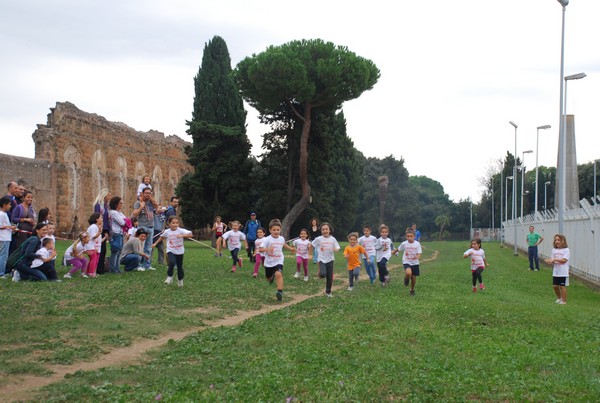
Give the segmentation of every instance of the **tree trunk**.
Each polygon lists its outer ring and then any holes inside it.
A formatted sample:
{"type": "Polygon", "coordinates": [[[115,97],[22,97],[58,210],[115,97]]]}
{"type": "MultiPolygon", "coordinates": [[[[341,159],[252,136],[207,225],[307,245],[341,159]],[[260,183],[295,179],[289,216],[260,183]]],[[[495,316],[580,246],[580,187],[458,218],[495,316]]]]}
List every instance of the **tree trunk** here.
{"type": "Polygon", "coordinates": [[[387,176],[381,176],[378,178],[379,196],[379,211],[380,209],[379,225],[384,224],[385,204],[386,205],[388,193],[388,185],[389,181],[387,176]]]}
{"type": "Polygon", "coordinates": [[[304,110],[303,127],[300,141],[299,170],[299,176],[302,193],[302,197],[300,199],[290,210],[283,219],[281,235],[285,238],[289,238],[289,232],[291,227],[310,202],[310,187],[308,181],[308,175],[307,171],[308,167],[308,142],[311,124],[311,115],[312,105],[306,104],[304,110]]]}

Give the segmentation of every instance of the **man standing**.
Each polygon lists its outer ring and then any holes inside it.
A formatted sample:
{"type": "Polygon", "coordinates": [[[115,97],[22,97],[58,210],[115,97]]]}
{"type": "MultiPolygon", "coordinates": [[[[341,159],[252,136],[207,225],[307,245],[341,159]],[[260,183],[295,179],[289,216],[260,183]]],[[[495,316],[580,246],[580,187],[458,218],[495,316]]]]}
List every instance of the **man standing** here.
{"type": "MultiPolygon", "coordinates": [[[[139,199],[134,203],[134,209],[132,213],[133,217],[138,218],[138,229],[145,229],[148,234],[153,234],[154,224],[154,217],[156,210],[156,204],[152,197],[152,191],[150,187],[145,187],[142,192],[139,199]]],[[[148,236],[145,241],[143,247],[145,256],[151,257],[152,247],[152,236],[148,236]]],[[[152,267],[148,258],[143,257],[140,263],[140,267],[146,270],[157,270],[152,267]]]]}
{"type": "Polygon", "coordinates": [[[535,271],[539,271],[539,267],[538,246],[544,239],[543,237],[534,231],[534,226],[529,226],[529,234],[527,234],[528,251],[529,263],[529,269],[533,271],[534,269],[534,260],[535,262],[535,271]]]}
{"type": "Polygon", "coordinates": [[[247,221],[244,227],[243,231],[246,236],[247,244],[248,244],[247,251],[248,256],[251,262],[255,262],[255,258],[254,254],[255,250],[255,241],[257,238],[257,228],[261,227],[261,223],[256,218],[256,213],[252,212],[250,216],[250,220],[247,221]]]}
{"type": "Polygon", "coordinates": [[[168,219],[172,216],[176,216],[177,214],[176,210],[177,210],[179,204],[179,200],[177,196],[173,196],[170,201],[170,205],[165,212],[165,228],[168,228],[168,219]]]}

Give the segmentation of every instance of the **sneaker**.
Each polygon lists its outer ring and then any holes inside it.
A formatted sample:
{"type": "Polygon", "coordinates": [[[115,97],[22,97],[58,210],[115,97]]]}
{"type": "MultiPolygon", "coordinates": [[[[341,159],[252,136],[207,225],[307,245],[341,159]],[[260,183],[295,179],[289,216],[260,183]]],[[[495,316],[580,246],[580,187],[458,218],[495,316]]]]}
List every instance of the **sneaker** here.
{"type": "Polygon", "coordinates": [[[561,301],[557,303],[560,305],[565,305],[568,303],[564,302],[566,301],[560,300],[561,301]]]}
{"type": "Polygon", "coordinates": [[[304,280],[306,283],[309,279],[309,276],[304,276],[304,280]]]}
{"type": "Polygon", "coordinates": [[[298,271],[294,274],[294,278],[300,278],[301,275],[299,271],[298,271]]]}
{"type": "Polygon", "coordinates": [[[384,281],[385,282],[381,282],[381,286],[384,287],[386,286],[386,282],[384,281]]]}
{"type": "Polygon", "coordinates": [[[353,287],[349,287],[348,286],[347,291],[353,291],[353,287]]]}
{"type": "Polygon", "coordinates": [[[477,287],[474,286],[472,289],[472,292],[477,292],[477,287]]]}
{"type": "Polygon", "coordinates": [[[140,266],[141,267],[137,267],[136,270],[136,271],[143,272],[146,270],[146,269],[140,266]]]}
{"type": "Polygon", "coordinates": [[[409,285],[410,278],[406,276],[405,275],[404,281],[404,285],[407,286],[409,285]]]}
{"type": "Polygon", "coordinates": [[[165,280],[164,283],[167,284],[171,284],[173,280],[173,277],[172,276],[168,276],[165,280]]]}
{"type": "Polygon", "coordinates": [[[183,280],[178,280],[178,287],[183,287],[183,280]]]}
{"type": "Polygon", "coordinates": [[[560,299],[559,297],[555,302],[555,304],[560,304],[562,301],[561,297],[560,299]]]}
{"type": "Polygon", "coordinates": [[[277,301],[281,302],[283,297],[283,295],[282,291],[277,291],[276,295],[277,301]]]}
{"type": "Polygon", "coordinates": [[[483,291],[485,290],[485,287],[483,283],[480,283],[479,286],[480,290],[483,291]]]}
{"type": "Polygon", "coordinates": [[[16,269],[13,273],[12,281],[15,282],[19,282],[20,280],[20,272],[17,270],[16,269]]]}
{"type": "Polygon", "coordinates": [[[84,278],[88,278],[90,277],[86,274],[81,274],[81,277],[84,278]]]}
{"type": "Polygon", "coordinates": [[[72,278],[71,274],[67,273],[63,276],[63,277],[67,279],[71,279],[72,278]]]}
{"type": "Polygon", "coordinates": [[[370,279],[370,284],[373,285],[374,285],[375,281],[375,279],[370,279]]]}
{"type": "Polygon", "coordinates": [[[236,267],[234,267],[236,266],[232,267],[231,272],[234,273],[236,272],[236,267]]]}
{"type": "Polygon", "coordinates": [[[4,275],[0,275],[0,279],[7,279],[7,276],[3,274],[4,275]]]}
{"type": "Polygon", "coordinates": [[[156,268],[155,268],[151,266],[147,268],[146,269],[146,270],[155,271],[156,271],[156,268]]]}
{"type": "Polygon", "coordinates": [[[253,275],[251,275],[255,278],[257,278],[257,273],[253,273],[253,275]]]}
{"type": "Polygon", "coordinates": [[[539,271],[541,269],[536,269],[533,271],[539,271]]]}
{"type": "Polygon", "coordinates": [[[390,276],[388,275],[386,275],[384,279],[386,284],[390,282],[390,276]]]}
{"type": "Polygon", "coordinates": [[[222,253],[219,253],[219,257],[222,257],[222,253]]]}
{"type": "Polygon", "coordinates": [[[326,297],[332,297],[333,296],[332,293],[326,293],[326,297]]]}
{"type": "Polygon", "coordinates": [[[241,269],[242,267],[242,258],[238,258],[238,264],[241,269]]]}
{"type": "Polygon", "coordinates": [[[215,252],[214,257],[218,257],[219,255],[220,254],[216,253],[215,252]]]}
{"type": "Polygon", "coordinates": [[[413,297],[415,296],[415,292],[414,290],[410,290],[409,294],[412,298],[413,297]]]}

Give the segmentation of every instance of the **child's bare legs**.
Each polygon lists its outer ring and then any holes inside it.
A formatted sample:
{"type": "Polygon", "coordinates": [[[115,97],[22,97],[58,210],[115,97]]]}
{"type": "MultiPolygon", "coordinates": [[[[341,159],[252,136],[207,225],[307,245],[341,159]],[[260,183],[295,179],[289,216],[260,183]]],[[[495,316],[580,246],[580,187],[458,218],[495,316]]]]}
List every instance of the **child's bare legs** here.
{"type": "Polygon", "coordinates": [[[556,295],[558,299],[562,299],[561,300],[566,303],[567,295],[566,287],[565,286],[555,285],[553,287],[556,295]]]}
{"type": "Polygon", "coordinates": [[[280,271],[276,271],[274,275],[275,279],[275,281],[278,291],[282,291],[283,289],[284,284],[282,272],[280,271]]]}

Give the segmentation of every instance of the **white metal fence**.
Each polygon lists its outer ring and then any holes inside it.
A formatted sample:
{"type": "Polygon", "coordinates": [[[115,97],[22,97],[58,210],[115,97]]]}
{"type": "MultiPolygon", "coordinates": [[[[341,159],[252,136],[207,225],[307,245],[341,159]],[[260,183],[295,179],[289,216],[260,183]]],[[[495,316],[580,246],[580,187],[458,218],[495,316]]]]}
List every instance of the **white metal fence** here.
{"type": "MultiPolygon", "coordinates": [[[[564,231],[570,251],[570,270],[577,276],[600,284],[600,205],[592,205],[584,198],[580,203],[580,207],[566,210],[564,214],[564,231]]],[[[515,225],[517,229],[517,237],[516,242],[519,250],[527,251],[526,237],[530,225],[534,226],[536,231],[545,239],[538,247],[541,257],[545,258],[551,255],[553,237],[558,231],[558,213],[555,209],[542,212],[538,212],[536,217],[532,214],[516,220],[510,220],[504,223],[504,242],[514,248],[515,225]]]]}

